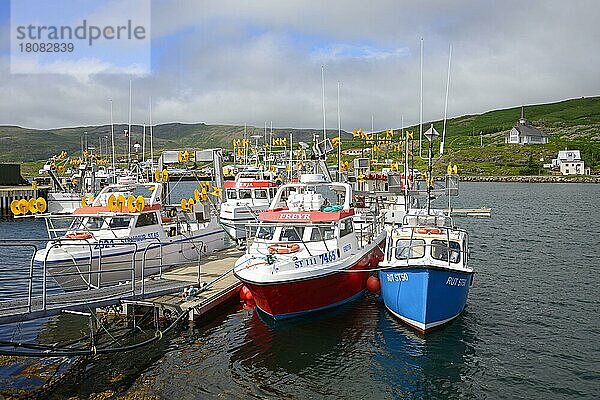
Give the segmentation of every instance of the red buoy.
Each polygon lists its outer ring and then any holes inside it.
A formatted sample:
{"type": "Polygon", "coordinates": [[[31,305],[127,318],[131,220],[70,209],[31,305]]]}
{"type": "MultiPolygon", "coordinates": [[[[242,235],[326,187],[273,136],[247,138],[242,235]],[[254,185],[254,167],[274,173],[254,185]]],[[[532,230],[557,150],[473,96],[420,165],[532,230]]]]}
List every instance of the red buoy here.
{"type": "Polygon", "coordinates": [[[378,293],[380,290],[380,282],[378,278],[372,275],[367,279],[366,285],[368,290],[373,293],[378,293]]]}
{"type": "Polygon", "coordinates": [[[243,300],[253,300],[253,296],[249,289],[244,285],[240,290],[240,299],[243,300]]]}
{"type": "Polygon", "coordinates": [[[248,310],[250,310],[254,308],[255,306],[255,304],[253,300],[247,300],[243,302],[243,309],[248,310]]]}

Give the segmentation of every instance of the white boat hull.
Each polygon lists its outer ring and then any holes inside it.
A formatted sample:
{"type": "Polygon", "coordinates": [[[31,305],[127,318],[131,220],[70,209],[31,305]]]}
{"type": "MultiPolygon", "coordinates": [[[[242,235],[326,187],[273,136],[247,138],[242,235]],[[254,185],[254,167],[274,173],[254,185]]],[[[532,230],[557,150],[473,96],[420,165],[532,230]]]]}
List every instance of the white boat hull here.
{"type": "Polygon", "coordinates": [[[52,276],[64,290],[69,291],[110,286],[127,283],[138,280],[144,276],[154,275],[173,267],[183,264],[198,261],[202,256],[225,248],[225,234],[221,227],[194,233],[194,236],[180,237],[174,237],[162,242],[152,241],[144,241],[135,243],[125,243],[116,245],[92,243],[88,244],[81,241],[64,241],[57,245],[51,246],[36,253],[34,260],[36,266],[45,267],[48,274],[52,276]]]}

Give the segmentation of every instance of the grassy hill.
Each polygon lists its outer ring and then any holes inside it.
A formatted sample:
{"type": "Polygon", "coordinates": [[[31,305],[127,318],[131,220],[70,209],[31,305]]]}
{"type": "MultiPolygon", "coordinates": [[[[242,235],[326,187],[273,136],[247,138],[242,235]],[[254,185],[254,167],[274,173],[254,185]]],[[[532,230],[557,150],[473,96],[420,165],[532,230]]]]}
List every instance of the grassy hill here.
{"type": "MultiPolygon", "coordinates": [[[[436,164],[436,171],[442,174],[449,162],[458,163],[462,174],[469,175],[528,175],[550,173],[542,168],[543,163],[550,163],[551,159],[556,157],[559,150],[570,149],[579,149],[586,165],[596,170],[600,169],[600,97],[567,100],[555,103],[525,106],[525,117],[536,127],[549,135],[549,143],[544,145],[520,145],[504,143],[506,133],[516,124],[521,114],[521,107],[490,111],[482,114],[461,116],[447,121],[447,134],[444,157],[436,164]]],[[[425,169],[425,163],[415,156],[415,168],[425,169]]],[[[414,126],[406,129],[413,132],[416,139],[419,134],[419,126],[414,126]]],[[[442,121],[434,121],[434,127],[441,133],[443,129],[442,121]]],[[[358,146],[361,141],[355,141],[350,145],[358,146]]],[[[431,123],[424,124],[424,130],[428,129],[431,123]]],[[[418,147],[412,151],[418,155],[418,147]]],[[[426,153],[424,142],[423,155],[426,153]]],[[[435,151],[440,148],[436,144],[435,151]]]]}
{"type": "MultiPolygon", "coordinates": [[[[476,115],[467,115],[448,120],[447,129],[446,153],[436,167],[443,171],[449,160],[460,165],[461,173],[469,175],[508,175],[545,173],[540,166],[556,156],[557,152],[566,148],[581,150],[583,158],[592,169],[600,169],[600,97],[567,100],[555,103],[525,106],[525,114],[532,124],[549,135],[549,143],[545,145],[504,145],[504,136],[520,117],[521,107],[492,111],[476,115]],[[480,146],[480,131],[482,132],[483,146],[480,146]]],[[[79,152],[82,140],[98,148],[101,140],[103,149],[110,134],[110,126],[104,125],[44,130],[29,129],[13,126],[0,126],[0,162],[22,162],[32,170],[36,169],[41,161],[63,150],[71,154],[79,152]]],[[[222,147],[231,149],[231,139],[242,137],[244,126],[169,123],[156,126],[154,130],[154,145],[156,152],[163,149],[222,147]]],[[[287,136],[293,131],[294,141],[311,141],[314,134],[322,131],[311,129],[278,128],[273,130],[276,136],[287,136]]],[[[126,154],[128,143],[123,131],[127,126],[119,123],[115,128],[115,141],[118,157],[122,157],[126,154]]],[[[142,127],[136,124],[132,129],[132,143],[136,141],[142,142],[142,127]]],[[[360,140],[351,140],[345,133],[344,148],[361,145],[360,140]]],[[[263,135],[263,128],[248,127],[248,135],[263,135]]],[[[396,158],[397,154],[387,152],[377,158],[396,158]]],[[[434,121],[437,131],[442,132],[442,121],[434,121]]],[[[422,169],[425,165],[421,160],[415,160],[415,167],[422,169]]],[[[418,136],[418,126],[408,128],[418,136]]],[[[336,135],[337,131],[331,130],[330,135],[336,135]]],[[[418,153],[418,149],[413,149],[414,153],[418,153]]]]}

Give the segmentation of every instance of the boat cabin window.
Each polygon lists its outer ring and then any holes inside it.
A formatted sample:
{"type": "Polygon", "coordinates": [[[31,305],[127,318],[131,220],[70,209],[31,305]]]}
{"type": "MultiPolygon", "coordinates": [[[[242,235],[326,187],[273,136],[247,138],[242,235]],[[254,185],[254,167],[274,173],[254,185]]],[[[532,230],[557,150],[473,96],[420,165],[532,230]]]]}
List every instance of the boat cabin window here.
{"type": "Polygon", "coordinates": [[[267,190],[265,189],[255,189],[255,198],[258,199],[267,199],[267,190]]]}
{"type": "Polygon", "coordinates": [[[269,192],[270,198],[274,198],[275,195],[277,191],[277,188],[268,188],[269,192]]]}
{"type": "Polygon", "coordinates": [[[281,241],[296,242],[301,241],[302,238],[304,233],[304,227],[285,227],[287,228],[282,228],[280,238],[279,240],[281,241]]]}
{"type": "Polygon", "coordinates": [[[138,216],[135,227],[141,227],[153,225],[157,224],[158,222],[155,211],[150,213],[143,213],[138,216]]]}
{"type": "Polygon", "coordinates": [[[102,226],[104,222],[104,218],[102,217],[89,217],[85,223],[84,225],[87,230],[99,230],[102,226]]]}
{"type": "Polygon", "coordinates": [[[353,232],[353,225],[351,219],[346,219],[348,220],[341,221],[339,227],[340,225],[340,237],[343,237],[353,232]]]}
{"type": "Polygon", "coordinates": [[[435,259],[443,261],[448,261],[448,255],[450,258],[450,262],[455,263],[460,262],[460,244],[454,241],[432,240],[431,245],[432,247],[431,252],[431,256],[435,259]]]}
{"type": "Polygon", "coordinates": [[[333,227],[313,227],[312,230],[311,234],[310,241],[319,241],[333,239],[334,237],[334,231],[333,227]]]}
{"type": "Polygon", "coordinates": [[[109,223],[109,227],[114,229],[127,228],[129,227],[129,223],[131,219],[131,217],[113,217],[109,223]]]}
{"type": "Polygon", "coordinates": [[[270,227],[264,226],[260,226],[258,229],[256,236],[257,238],[267,240],[272,240],[275,231],[275,227],[271,226],[270,227]]]}
{"type": "Polygon", "coordinates": [[[226,194],[227,199],[237,199],[237,193],[235,189],[227,189],[226,194]]]}
{"type": "Polygon", "coordinates": [[[239,199],[250,199],[251,197],[251,190],[249,189],[240,189],[238,193],[239,195],[239,199]]]}
{"type": "Polygon", "coordinates": [[[406,259],[411,259],[420,258],[424,256],[425,252],[425,241],[422,239],[397,239],[395,247],[395,256],[397,260],[406,259]]]}

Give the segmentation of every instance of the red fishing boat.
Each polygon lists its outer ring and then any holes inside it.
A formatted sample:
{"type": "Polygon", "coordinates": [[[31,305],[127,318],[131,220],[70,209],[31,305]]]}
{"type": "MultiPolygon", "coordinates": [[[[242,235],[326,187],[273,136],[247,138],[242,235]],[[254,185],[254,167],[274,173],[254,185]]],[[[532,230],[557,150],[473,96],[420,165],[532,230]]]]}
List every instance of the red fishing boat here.
{"type": "Polygon", "coordinates": [[[381,250],[385,240],[385,232],[381,215],[377,213],[361,215],[359,219],[352,205],[353,194],[350,184],[328,181],[323,174],[306,174],[301,176],[299,182],[286,184],[279,188],[269,208],[258,215],[259,223],[256,235],[248,245],[246,253],[236,262],[234,273],[246,286],[251,293],[258,309],[276,319],[282,319],[328,308],[353,300],[363,293],[369,273],[384,258],[381,250]],[[277,207],[283,203],[287,207],[277,207]]]}

